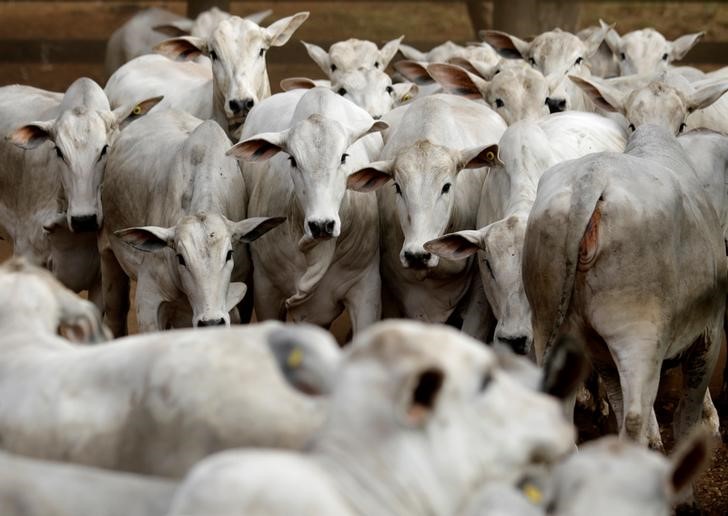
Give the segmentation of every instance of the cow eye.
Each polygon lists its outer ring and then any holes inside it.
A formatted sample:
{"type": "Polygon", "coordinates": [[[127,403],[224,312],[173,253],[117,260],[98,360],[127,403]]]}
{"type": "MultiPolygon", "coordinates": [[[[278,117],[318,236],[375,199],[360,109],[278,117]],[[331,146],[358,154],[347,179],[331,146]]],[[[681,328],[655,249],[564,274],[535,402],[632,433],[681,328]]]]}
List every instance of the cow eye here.
{"type": "Polygon", "coordinates": [[[481,392],[485,391],[490,384],[492,380],[492,376],[490,372],[486,372],[481,378],[481,382],[479,387],[479,391],[481,392]]]}
{"type": "Polygon", "coordinates": [[[667,61],[668,57],[668,53],[664,53],[662,57],[663,62],[664,61],[667,61]]]}
{"type": "Polygon", "coordinates": [[[575,62],[575,65],[580,65],[583,61],[583,57],[578,57],[575,62]]]}
{"type": "Polygon", "coordinates": [[[181,254],[177,254],[177,260],[180,266],[186,266],[186,263],[184,258],[181,254]]]}
{"type": "Polygon", "coordinates": [[[446,194],[450,191],[451,187],[451,183],[447,183],[443,186],[442,190],[442,194],[446,194]]]}
{"type": "Polygon", "coordinates": [[[685,123],[681,123],[680,128],[679,126],[678,134],[683,132],[685,130],[686,126],[686,124],[685,123]]]}
{"type": "Polygon", "coordinates": [[[529,58],[529,62],[532,66],[536,66],[536,62],[534,58],[532,57],[529,58]]]}
{"type": "Polygon", "coordinates": [[[346,95],[347,91],[346,89],[342,87],[337,90],[337,93],[342,96],[346,95]]]}
{"type": "Polygon", "coordinates": [[[226,255],[226,262],[228,262],[232,260],[233,256],[233,251],[231,250],[229,250],[226,255]]]}
{"type": "Polygon", "coordinates": [[[379,68],[379,63],[378,61],[374,63],[375,68],[379,68]]]}
{"type": "Polygon", "coordinates": [[[346,153],[344,153],[341,157],[341,164],[345,164],[346,160],[346,159],[349,155],[346,153]]]}
{"type": "Polygon", "coordinates": [[[297,164],[295,158],[293,156],[289,156],[289,160],[291,164],[292,167],[295,168],[297,167],[297,164]]]}
{"type": "Polygon", "coordinates": [[[392,94],[394,91],[393,87],[392,86],[388,86],[386,87],[386,91],[388,94],[392,94]]]}
{"type": "Polygon", "coordinates": [[[399,184],[398,183],[394,183],[396,193],[401,196],[402,194],[401,188],[399,184]]]}
{"type": "Polygon", "coordinates": [[[628,127],[633,133],[636,130],[635,125],[630,123],[628,127]]]}
{"type": "Polygon", "coordinates": [[[486,257],[484,261],[484,262],[489,273],[493,280],[495,280],[495,276],[493,270],[489,261],[486,257]]]}
{"type": "Polygon", "coordinates": [[[333,63],[330,67],[331,71],[334,72],[337,70],[337,66],[334,64],[333,63]]]}
{"type": "Polygon", "coordinates": [[[265,53],[266,49],[265,48],[261,48],[259,52],[259,57],[263,57],[265,53]]]}
{"type": "Polygon", "coordinates": [[[219,60],[217,54],[213,49],[209,54],[209,58],[213,61],[219,60]]]}
{"type": "Polygon", "coordinates": [[[102,161],[101,160],[106,154],[108,150],[108,145],[104,145],[104,146],[101,151],[98,161],[102,161]]]}
{"type": "Polygon", "coordinates": [[[502,99],[498,98],[496,99],[495,100],[495,105],[497,108],[501,108],[504,107],[504,103],[502,99]]]}
{"type": "Polygon", "coordinates": [[[624,52],[621,52],[620,55],[620,59],[622,60],[626,60],[626,56],[624,52]]]}
{"type": "Polygon", "coordinates": [[[55,149],[57,155],[59,159],[64,159],[63,153],[62,152],[58,146],[56,146],[55,149]]]}

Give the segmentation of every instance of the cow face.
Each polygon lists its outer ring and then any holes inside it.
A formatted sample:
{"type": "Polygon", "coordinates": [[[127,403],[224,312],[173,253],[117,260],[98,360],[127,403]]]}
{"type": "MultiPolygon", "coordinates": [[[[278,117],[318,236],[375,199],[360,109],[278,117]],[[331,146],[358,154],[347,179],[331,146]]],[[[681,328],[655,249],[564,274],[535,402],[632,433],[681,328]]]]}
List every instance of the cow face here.
{"type": "Polygon", "coordinates": [[[588,95],[597,106],[608,111],[621,113],[627,120],[632,131],[644,124],[656,124],[671,130],[677,135],[684,131],[688,115],[698,109],[703,109],[713,104],[728,90],[728,81],[716,82],[689,92],[678,86],[665,83],[661,80],[654,81],[643,87],[639,87],[628,93],[623,92],[617,88],[595,78],[588,79],[570,76],[571,80],[588,95]]]}
{"type": "Polygon", "coordinates": [[[209,38],[183,37],[164,41],[155,48],[156,51],[174,59],[190,60],[204,54],[212,60],[214,102],[219,112],[224,112],[226,119],[224,125],[232,135],[237,135],[248,113],[255,103],[270,95],[270,86],[267,73],[265,56],[268,48],[284,45],[296,30],[308,17],[307,11],[280,20],[265,28],[260,27],[253,21],[233,16],[220,22],[209,38]]]}
{"type": "Polygon", "coordinates": [[[666,40],[663,35],[651,28],[631,32],[622,37],[612,29],[606,35],[605,41],[617,59],[621,75],[644,74],[658,73],[666,70],[670,63],[681,59],[698,43],[704,33],[691,34],[683,36],[672,42],[666,40]]]}
{"type": "Polygon", "coordinates": [[[342,76],[353,71],[366,71],[373,70],[384,71],[398,50],[403,36],[388,42],[379,50],[374,43],[365,40],[351,39],[332,44],[328,53],[316,45],[303,42],[310,57],[321,69],[332,82],[340,81],[342,76]]]}
{"type": "Polygon", "coordinates": [[[502,368],[494,352],[476,341],[450,328],[407,321],[393,321],[376,324],[356,338],[342,364],[332,394],[329,417],[321,442],[326,442],[328,432],[360,444],[354,447],[370,455],[371,428],[377,428],[376,452],[387,458],[388,468],[401,480],[409,475],[417,475],[407,485],[423,490],[411,494],[429,502],[437,497],[439,513],[455,513],[454,508],[441,505],[448,495],[452,504],[460,504],[462,491],[496,476],[505,481],[516,478],[533,461],[550,463],[573,448],[574,429],[566,422],[557,400],[529,389],[502,368]],[[407,466],[413,459],[421,466],[415,469],[407,466]],[[442,485],[442,478],[448,478],[447,486],[442,485]],[[448,493],[443,500],[442,490],[448,493]]]}
{"type": "MultiPolygon", "coordinates": [[[[11,142],[26,150],[33,149],[45,144],[43,151],[47,152],[49,169],[56,173],[60,180],[67,224],[72,232],[96,231],[101,225],[103,217],[100,195],[100,187],[109,147],[115,142],[121,126],[146,113],[163,98],[158,96],[135,105],[123,106],[113,111],[95,109],[82,105],[63,110],[56,120],[31,123],[16,130],[9,137],[11,142]]],[[[98,103],[109,107],[103,91],[93,82],[92,87],[87,89],[88,97],[103,96],[98,103]]],[[[85,84],[78,87],[72,86],[66,96],[76,94],[72,91],[89,85],[85,84]]]]}
{"type": "Polygon", "coordinates": [[[246,291],[245,283],[230,283],[236,254],[241,248],[240,243],[253,241],[281,223],[284,218],[252,218],[237,222],[232,222],[219,215],[207,213],[198,214],[185,217],[175,226],[169,228],[153,227],[131,228],[115,232],[116,236],[129,245],[143,252],[159,252],[169,248],[172,252],[167,251],[167,259],[172,276],[177,278],[178,287],[187,297],[193,312],[193,327],[222,325],[230,326],[229,312],[241,301],[246,291]]]}
{"type": "Polygon", "coordinates": [[[439,257],[424,249],[425,243],[443,234],[450,222],[456,195],[457,177],[464,168],[477,168],[494,165],[497,161],[497,145],[482,146],[462,151],[447,149],[424,140],[402,151],[395,160],[376,162],[355,173],[362,177],[379,175],[383,178],[392,178],[394,183],[397,211],[404,238],[399,257],[404,268],[423,269],[434,268],[439,264],[439,257]]]}
{"type": "Polygon", "coordinates": [[[390,77],[386,74],[377,70],[356,71],[340,74],[337,78],[332,80],[331,87],[334,92],[346,98],[365,110],[375,119],[379,119],[385,114],[392,110],[398,99],[390,77]]]}
{"type": "Polygon", "coordinates": [[[356,128],[348,127],[337,121],[318,115],[312,115],[288,130],[278,133],[268,133],[255,136],[237,144],[227,153],[241,160],[256,161],[269,159],[281,151],[288,155],[284,166],[289,172],[294,187],[295,195],[304,213],[304,242],[309,242],[339,237],[341,230],[339,211],[348,184],[347,179],[351,170],[347,150],[353,143],[366,134],[386,129],[389,125],[380,121],[370,121],[356,128]]]}

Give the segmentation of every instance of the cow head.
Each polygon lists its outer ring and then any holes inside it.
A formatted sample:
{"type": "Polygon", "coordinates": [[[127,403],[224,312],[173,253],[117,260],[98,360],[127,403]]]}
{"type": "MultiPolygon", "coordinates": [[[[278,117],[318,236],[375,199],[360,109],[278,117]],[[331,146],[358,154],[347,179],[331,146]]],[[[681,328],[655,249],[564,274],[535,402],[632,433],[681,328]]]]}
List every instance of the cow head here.
{"type": "Polygon", "coordinates": [[[365,185],[376,182],[386,182],[389,178],[394,181],[397,211],[404,236],[404,241],[400,254],[401,263],[405,268],[424,269],[437,267],[439,261],[438,257],[425,249],[424,244],[444,233],[450,221],[455,201],[458,175],[463,169],[492,166],[497,163],[498,145],[484,145],[461,151],[445,148],[423,140],[401,151],[395,159],[375,162],[351,175],[350,184],[365,185]]]}
{"type": "Polygon", "coordinates": [[[175,271],[178,279],[178,288],[187,296],[193,312],[192,326],[230,325],[229,313],[244,297],[246,290],[245,283],[230,283],[236,255],[242,248],[241,243],[253,241],[283,222],[285,218],[252,218],[237,222],[230,221],[219,215],[205,212],[183,217],[176,226],[166,228],[150,226],[125,229],[114,232],[122,241],[136,249],[145,252],[160,252],[168,248],[167,257],[170,270],[175,271]]]}
{"type": "MultiPolygon", "coordinates": [[[[347,188],[347,179],[352,169],[347,151],[360,138],[370,133],[385,130],[389,125],[363,116],[357,124],[349,126],[318,114],[314,114],[299,122],[289,129],[278,133],[265,133],[251,137],[232,147],[227,153],[245,161],[260,161],[269,159],[281,152],[288,154],[285,166],[289,171],[296,195],[304,214],[304,235],[308,241],[335,238],[341,234],[341,223],[339,209],[347,188]]],[[[328,90],[322,90],[333,96],[328,90]]],[[[349,188],[354,188],[349,181],[349,188]]]]}
{"type": "Polygon", "coordinates": [[[362,71],[375,70],[384,71],[398,50],[403,36],[390,41],[380,49],[372,42],[353,38],[345,41],[334,43],[327,52],[317,45],[303,42],[310,57],[332,81],[339,79],[342,74],[358,70],[362,71]]]}
{"type": "Polygon", "coordinates": [[[68,226],[73,232],[95,231],[102,225],[103,213],[100,198],[100,187],[109,147],[113,145],[123,125],[146,113],[160,101],[162,96],[146,100],[137,104],[122,106],[113,111],[109,110],[108,101],[103,91],[96,83],[88,79],[81,79],[73,84],[65,94],[60,114],[56,120],[34,122],[17,129],[8,136],[9,141],[26,150],[38,148],[38,152],[47,152],[49,173],[56,173],[61,182],[68,226]],[[82,98],[83,102],[74,101],[82,98]]]}
{"type": "Polygon", "coordinates": [[[607,33],[605,41],[617,59],[621,75],[644,74],[658,73],[666,70],[670,63],[681,60],[700,40],[704,34],[703,32],[685,35],[671,42],[666,40],[663,35],[651,28],[633,31],[621,37],[613,28],[607,33]]]}
{"type": "Polygon", "coordinates": [[[269,48],[284,45],[296,30],[308,17],[309,12],[302,12],[278,21],[265,28],[259,26],[253,21],[233,16],[220,22],[210,37],[206,38],[188,36],[164,41],[155,47],[156,51],[173,59],[189,60],[205,54],[212,61],[213,81],[213,100],[218,116],[225,116],[218,122],[235,136],[240,129],[248,113],[257,102],[270,95],[270,86],[266,66],[266,53],[269,48]]]}

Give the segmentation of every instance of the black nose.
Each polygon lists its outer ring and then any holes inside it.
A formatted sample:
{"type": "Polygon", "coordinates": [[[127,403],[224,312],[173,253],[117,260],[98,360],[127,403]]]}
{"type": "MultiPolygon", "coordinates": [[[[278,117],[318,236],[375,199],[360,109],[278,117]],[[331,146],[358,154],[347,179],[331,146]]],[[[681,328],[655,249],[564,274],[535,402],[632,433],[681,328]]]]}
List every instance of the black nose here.
{"type": "Polygon", "coordinates": [[[549,109],[550,113],[562,112],[566,110],[566,99],[547,97],[546,102],[549,109]]]}
{"type": "Polygon", "coordinates": [[[312,235],[315,239],[322,238],[329,238],[333,237],[333,234],[335,225],[335,221],[331,220],[324,220],[320,221],[309,221],[308,225],[312,235]]]}
{"type": "Polygon", "coordinates": [[[71,216],[71,228],[73,232],[88,232],[97,231],[99,228],[96,215],[86,215],[82,216],[71,216]]]}
{"type": "Polygon", "coordinates": [[[431,253],[427,252],[414,252],[405,251],[404,255],[405,259],[410,267],[416,269],[420,269],[427,268],[427,264],[431,258],[431,253]]]}
{"type": "Polygon", "coordinates": [[[252,99],[238,99],[229,101],[229,106],[233,113],[248,113],[252,109],[256,102],[252,99]]]}
{"type": "Polygon", "coordinates": [[[528,345],[528,336],[501,337],[498,337],[499,340],[510,347],[514,353],[521,355],[525,355],[529,352],[528,345]]]}
{"type": "Polygon", "coordinates": [[[198,323],[198,327],[220,326],[224,326],[226,321],[222,318],[218,318],[220,319],[204,320],[200,320],[198,323]]]}

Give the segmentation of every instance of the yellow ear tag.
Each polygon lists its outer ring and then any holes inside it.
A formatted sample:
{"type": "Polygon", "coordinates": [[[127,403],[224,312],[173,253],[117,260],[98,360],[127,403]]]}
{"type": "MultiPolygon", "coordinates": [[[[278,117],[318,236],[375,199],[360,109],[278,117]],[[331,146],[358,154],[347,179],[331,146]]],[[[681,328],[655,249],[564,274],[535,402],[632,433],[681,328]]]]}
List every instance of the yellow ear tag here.
{"type": "Polygon", "coordinates": [[[135,106],[132,112],[132,114],[138,116],[142,114],[143,110],[142,106],[140,105],[136,105],[138,106],[135,106]]]}
{"type": "Polygon", "coordinates": [[[289,354],[287,358],[287,365],[292,369],[299,368],[303,360],[303,352],[298,348],[294,348],[289,354]]]}
{"type": "Polygon", "coordinates": [[[401,100],[403,101],[401,102],[406,102],[410,100],[411,99],[411,95],[407,94],[403,96],[401,100]]]}
{"type": "Polygon", "coordinates": [[[486,154],[486,159],[489,161],[494,161],[495,157],[495,154],[491,151],[486,154]]]}
{"type": "Polygon", "coordinates": [[[527,483],[522,487],[522,491],[525,497],[532,503],[538,505],[542,501],[543,495],[540,489],[535,485],[531,483],[527,483]]]}

